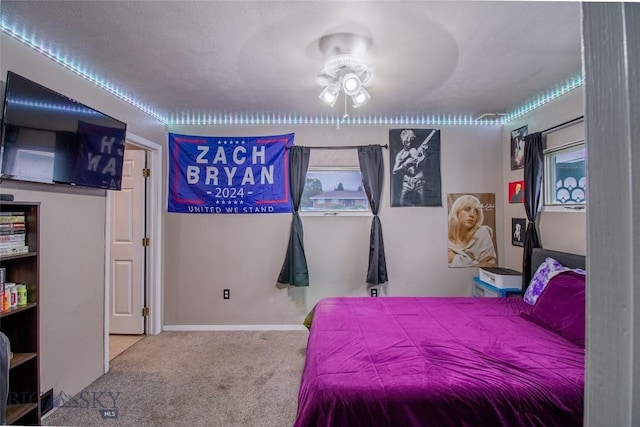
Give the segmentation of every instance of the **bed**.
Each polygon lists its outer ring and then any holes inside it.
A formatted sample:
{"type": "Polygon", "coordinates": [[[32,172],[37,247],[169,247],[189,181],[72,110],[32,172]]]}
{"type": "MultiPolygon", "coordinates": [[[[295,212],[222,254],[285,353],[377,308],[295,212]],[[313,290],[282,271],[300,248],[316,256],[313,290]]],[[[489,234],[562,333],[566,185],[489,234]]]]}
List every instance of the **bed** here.
{"type": "MultiPolygon", "coordinates": [[[[442,297],[328,298],[319,301],[314,308],[300,388],[295,426],[582,426],[584,385],[584,345],[540,322],[538,317],[556,289],[565,289],[554,282],[574,282],[576,273],[567,270],[552,280],[533,307],[520,298],[446,298],[442,297]]],[[[570,269],[584,268],[584,256],[537,249],[534,253],[533,264],[535,269],[551,255],[570,269]]],[[[552,306],[558,313],[570,310],[561,304],[574,304],[575,296],[560,292],[560,306],[552,306]]],[[[584,336],[584,313],[581,322],[584,336]]]]}

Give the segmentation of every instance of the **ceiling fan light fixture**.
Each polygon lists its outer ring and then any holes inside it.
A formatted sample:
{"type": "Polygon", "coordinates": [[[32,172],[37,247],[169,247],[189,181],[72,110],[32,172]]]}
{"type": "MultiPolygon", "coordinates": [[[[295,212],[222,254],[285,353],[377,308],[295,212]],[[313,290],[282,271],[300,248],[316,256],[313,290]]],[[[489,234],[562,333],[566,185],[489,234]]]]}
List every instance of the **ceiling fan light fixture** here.
{"type": "Polygon", "coordinates": [[[373,71],[359,56],[351,54],[340,54],[328,57],[324,63],[320,74],[316,76],[316,82],[324,88],[319,97],[326,103],[333,106],[340,94],[341,89],[344,93],[345,97],[350,96],[352,99],[354,107],[358,107],[366,104],[371,97],[364,87],[370,84],[373,77],[373,71]]]}
{"type": "Polygon", "coordinates": [[[354,108],[358,108],[364,105],[368,102],[371,97],[369,93],[363,88],[359,88],[361,89],[355,94],[351,96],[353,104],[352,104],[354,108]]]}
{"type": "Polygon", "coordinates": [[[319,96],[321,100],[327,104],[332,107],[334,106],[339,96],[340,86],[335,84],[332,84],[325,87],[322,91],[319,96]]]}
{"type": "Polygon", "coordinates": [[[362,87],[362,82],[356,74],[352,73],[348,73],[343,76],[342,81],[342,87],[346,95],[352,96],[358,93],[362,87]]]}

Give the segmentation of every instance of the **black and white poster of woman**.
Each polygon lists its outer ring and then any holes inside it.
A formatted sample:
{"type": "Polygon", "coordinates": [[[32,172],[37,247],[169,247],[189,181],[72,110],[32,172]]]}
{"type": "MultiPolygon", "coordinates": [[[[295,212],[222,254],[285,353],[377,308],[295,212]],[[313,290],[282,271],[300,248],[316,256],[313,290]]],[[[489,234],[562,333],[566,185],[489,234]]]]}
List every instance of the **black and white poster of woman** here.
{"type": "Polygon", "coordinates": [[[498,267],[497,249],[495,234],[495,193],[447,194],[448,206],[448,267],[498,267]]]}
{"type": "Polygon", "coordinates": [[[389,142],[391,177],[391,207],[428,206],[442,206],[440,159],[440,131],[435,129],[389,129],[389,142]]]}
{"type": "Polygon", "coordinates": [[[524,168],[525,144],[524,138],[527,134],[528,126],[524,126],[515,130],[511,131],[511,144],[510,148],[511,152],[511,170],[515,170],[524,168]]]}

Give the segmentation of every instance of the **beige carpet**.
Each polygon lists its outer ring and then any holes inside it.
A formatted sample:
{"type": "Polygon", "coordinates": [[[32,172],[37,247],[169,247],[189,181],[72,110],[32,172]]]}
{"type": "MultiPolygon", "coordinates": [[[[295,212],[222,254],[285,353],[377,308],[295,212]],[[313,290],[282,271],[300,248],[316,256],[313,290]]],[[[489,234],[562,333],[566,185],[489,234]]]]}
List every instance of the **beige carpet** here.
{"type": "Polygon", "coordinates": [[[165,332],[156,336],[145,337],[111,362],[110,371],[75,396],[56,401],[57,409],[43,420],[43,425],[72,426],[292,426],[297,408],[297,393],[303,366],[308,331],[282,331],[252,332],[165,332]]]}

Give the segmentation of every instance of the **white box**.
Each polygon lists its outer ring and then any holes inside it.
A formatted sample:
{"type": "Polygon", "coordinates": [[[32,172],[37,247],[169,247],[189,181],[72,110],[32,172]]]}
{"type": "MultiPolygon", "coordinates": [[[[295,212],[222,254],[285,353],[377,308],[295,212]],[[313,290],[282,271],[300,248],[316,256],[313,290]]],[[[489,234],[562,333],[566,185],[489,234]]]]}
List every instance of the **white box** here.
{"type": "Polygon", "coordinates": [[[480,280],[497,288],[504,289],[510,289],[515,288],[520,289],[522,286],[522,277],[520,272],[505,268],[481,268],[479,271],[479,278],[480,280]]]}
{"type": "Polygon", "coordinates": [[[474,284],[472,292],[472,296],[475,297],[494,297],[496,298],[502,296],[497,292],[495,292],[483,287],[477,283],[475,281],[474,284]]]}

